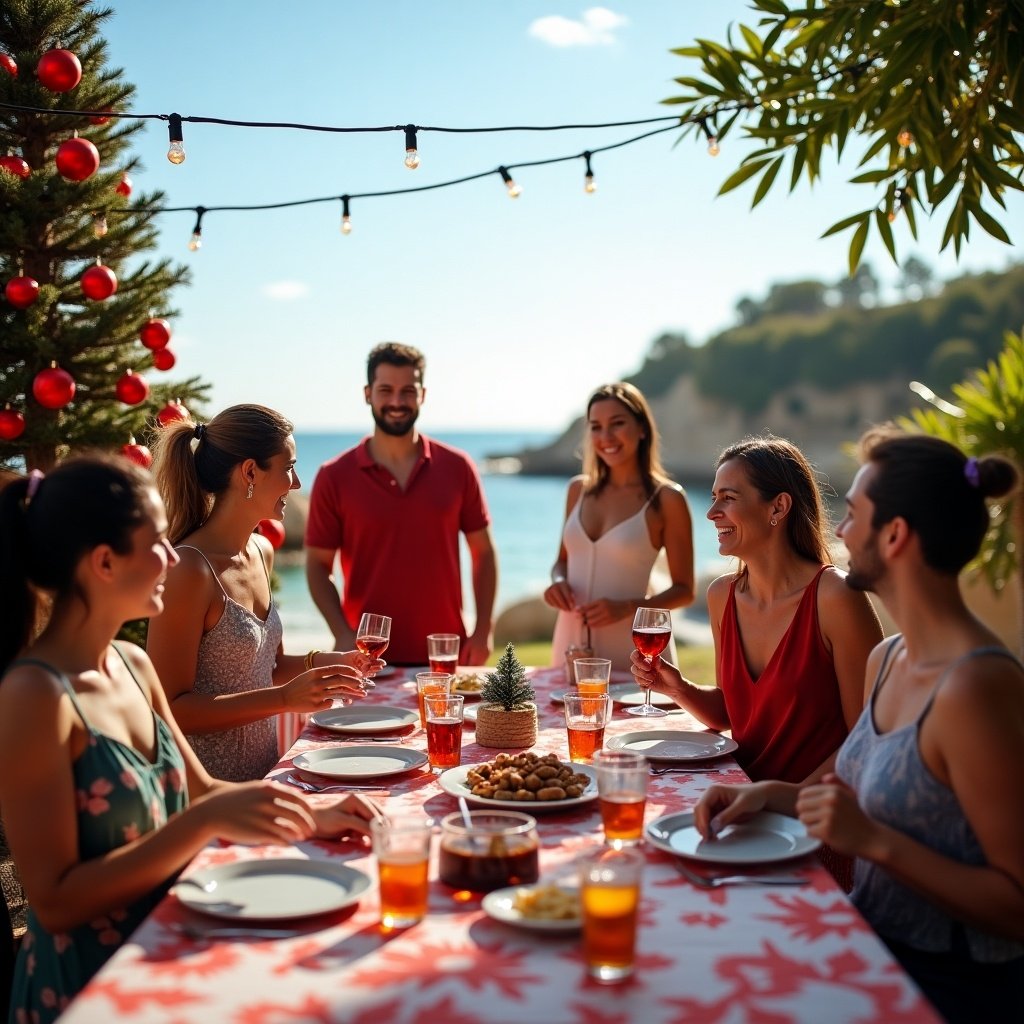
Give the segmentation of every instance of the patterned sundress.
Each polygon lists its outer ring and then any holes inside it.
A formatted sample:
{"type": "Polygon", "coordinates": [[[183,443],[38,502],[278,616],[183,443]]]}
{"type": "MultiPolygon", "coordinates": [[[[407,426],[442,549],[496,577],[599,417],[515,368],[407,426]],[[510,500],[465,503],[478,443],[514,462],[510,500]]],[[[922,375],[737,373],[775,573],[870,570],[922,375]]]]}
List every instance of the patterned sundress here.
{"type": "MultiPolygon", "coordinates": [[[[76,794],[79,860],[85,862],[119,847],[164,824],[188,803],[184,760],[166,723],[153,712],[157,740],[154,762],[149,762],[138,750],[94,729],[85,717],[69,679],[52,666],[33,659],[23,659],[12,664],[37,664],[58,677],[89,733],[88,745],[72,766],[76,794]]],[[[170,884],[171,880],[130,906],[111,911],[65,933],[52,934],[41,926],[29,905],[27,929],[16,964],[9,1018],[10,1024],[45,1024],[54,1020],[160,901],[170,884]]],[[[114,646],[131,672],[122,652],[114,646]]]]}

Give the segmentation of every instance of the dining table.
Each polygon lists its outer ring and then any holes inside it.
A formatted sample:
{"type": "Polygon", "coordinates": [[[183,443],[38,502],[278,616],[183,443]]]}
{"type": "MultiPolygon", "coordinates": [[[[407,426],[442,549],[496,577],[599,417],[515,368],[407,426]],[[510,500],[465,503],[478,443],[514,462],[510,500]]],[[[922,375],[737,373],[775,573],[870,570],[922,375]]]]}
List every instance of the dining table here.
{"type": "MultiPolygon", "coordinates": [[[[139,1024],[483,1024],[684,1024],[870,1024],[941,1024],[938,1016],[813,852],[781,864],[743,866],[766,879],[780,870],[801,875],[800,885],[744,884],[707,888],[682,876],[679,857],[645,840],[634,974],[619,984],[603,984],[588,977],[579,931],[547,932],[489,915],[479,895],[453,890],[438,880],[436,843],[431,857],[428,911],[419,924],[389,931],[379,923],[375,860],[367,840],[356,835],[339,840],[310,840],[290,846],[246,846],[219,841],[209,845],[182,871],[183,878],[240,862],[284,857],[343,864],[369,877],[371,883],[353,904],[331,912],[273,922],[284,933],[272,935],[263,922],[231,921],[195,909],[172,890],[68,1007],[60,1021],[81,1024],[126,1020],[139,1024]]],[[[573,883],[579,859],[604,843],[598,803],[594,799],[536,813],[541,882],[573,883]]],[[[698,763],[656,763],[673,770],[649,776],[645,821],[690,810],[711,783],[747,781],[731,753],[698,763]]],[[[457,800],[424,765],[359,783],[388,816],[424,812],[436,821],[459,809],[457,800]]],[[[567,688],[562,667],[528,668],[538,707],[538,738],[531,751],[569,759],[560,692],[567,688]]],[[[268,778],[317,779],[295,768],[321,750],[353,741],[308,722],[268,778]]],[[[629,732],[660,731],[704,732],[703,726],[680,708],[661,718],[640,718],[617,702],[605,733],[605,745],[629,732]]],[[[416,710],[415,669],[392,669],[361,703],[416,710]]],[[[461,764],[491,761],[500,751],[476,744],[473,723],[464,723],[461,764]]],[[[391,739],[393,747],[412,752],[426,750],[426,737],[416,722],[391,739]]],[[[704,877],[718,873],[703,862],[687,862],[704,877]]]]}

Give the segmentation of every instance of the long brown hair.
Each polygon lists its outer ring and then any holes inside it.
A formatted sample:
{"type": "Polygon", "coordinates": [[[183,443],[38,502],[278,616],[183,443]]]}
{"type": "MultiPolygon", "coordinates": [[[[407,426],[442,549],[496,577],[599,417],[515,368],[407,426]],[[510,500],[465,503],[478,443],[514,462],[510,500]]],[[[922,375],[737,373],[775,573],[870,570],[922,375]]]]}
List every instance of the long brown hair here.
{"type": "Polygon", "coordinates": [[[203,426],[189,419],[176,421],[161,429],[155,442],[153,470],[158,488],[166,506],[169,525],[168,534],[172,544],[176,544],[199,528],[209,516],[214,498],[228,488],[232,472],[243,460],[252,459],[263,469],[269,468],[270,459],[284,451],[286,439],[294,432],[292,423],[276,411],[260,405],[245,404],[228,407],[203,426]]]}
{"type": "Polygon", "coordinates": [[[788,440],[769,434],[759,436],[749,436],[723,450],[716,463],[716,469],[727,461],[738,459],[744,464],[749,479],[764,501],[769,502],[782,493],[788,493],[793,506],[784,521],[788,542],[799,556],[819,565],[831,563],[829,543],[830,524],[814,470],[802,452],[788,440]]]}
{"type": "Polygon", "coordinates": [[[659,486],[669,479],[661,463],[659,435],[649,403],[639,389],[627,382],[616,382],[599,386],[591,395],[587,402],[583,444],[583,461],[584,493],[598,494],[607,483],[610,475],[608,467],[597,455],[590,437],[589,416],[591,409],[596,402],[611,399],[622,405],[634,418],[642,430],[642,436],[636,453],[644,491],[649,499],[653,497],[659,486]]]}

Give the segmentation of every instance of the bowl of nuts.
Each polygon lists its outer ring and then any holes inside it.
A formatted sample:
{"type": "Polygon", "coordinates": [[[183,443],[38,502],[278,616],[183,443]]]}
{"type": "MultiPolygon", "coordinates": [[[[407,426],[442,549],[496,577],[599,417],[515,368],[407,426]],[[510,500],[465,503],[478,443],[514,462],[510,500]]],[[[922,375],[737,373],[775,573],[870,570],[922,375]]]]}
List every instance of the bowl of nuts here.
{"type": "Polygon", "coordinates": [[[596,801],[598,796],[594,769],[584,764],[564,764],[555,754],[539,755],[528,751],[520,754],[501,753],[491,761],[475,765],[462,765],[445,771],[437,778],[443,790],[450,795],[465,798],[471,805],[528,811],[531,815],[571,809],[596,801]]]}

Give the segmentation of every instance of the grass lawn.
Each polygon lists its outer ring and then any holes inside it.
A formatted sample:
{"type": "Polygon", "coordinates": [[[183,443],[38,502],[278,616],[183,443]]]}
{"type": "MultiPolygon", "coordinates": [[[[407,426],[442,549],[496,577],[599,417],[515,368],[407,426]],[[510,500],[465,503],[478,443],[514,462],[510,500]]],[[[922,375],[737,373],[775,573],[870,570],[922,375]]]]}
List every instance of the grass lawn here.
{"type": "MultiPolygon", "coordinates": [[[[677,652],[680,668],[684,676],[696,684],[707,685],[714,685],[715,677],[714,650],[712,646],[677,646],[677,652]]],[[[551,664],[551,646],[549,642],[538,641],[519,644],[515,646],[516,657],[525,665],[544,666],[551,664]]],[[[488,666],[494,666],[504,649],[500,648],[495,650],[488,662],[488,666]]]]}

